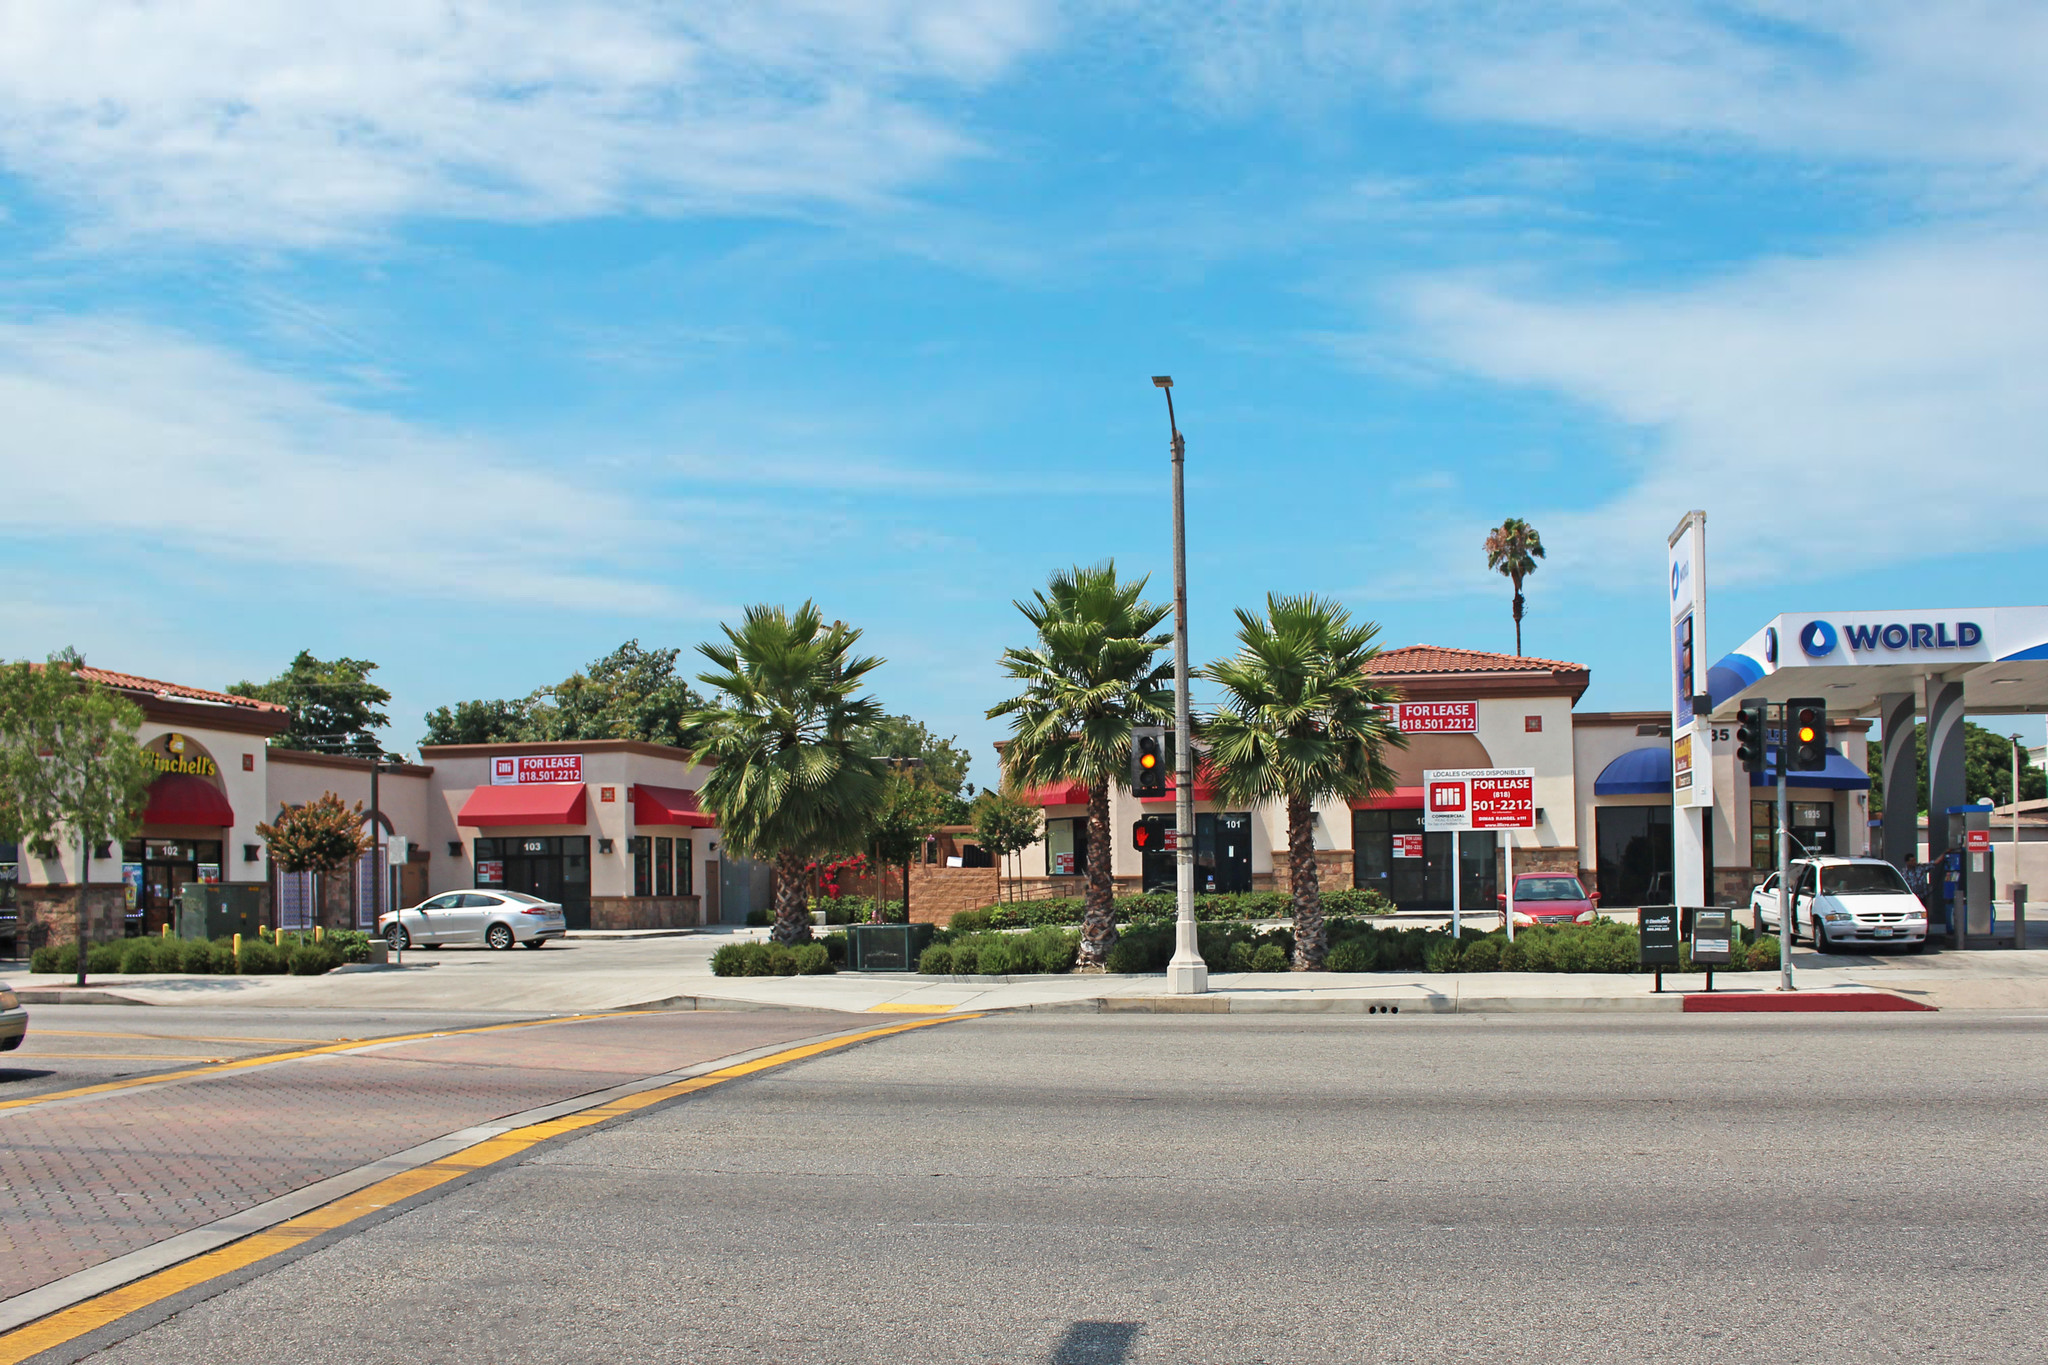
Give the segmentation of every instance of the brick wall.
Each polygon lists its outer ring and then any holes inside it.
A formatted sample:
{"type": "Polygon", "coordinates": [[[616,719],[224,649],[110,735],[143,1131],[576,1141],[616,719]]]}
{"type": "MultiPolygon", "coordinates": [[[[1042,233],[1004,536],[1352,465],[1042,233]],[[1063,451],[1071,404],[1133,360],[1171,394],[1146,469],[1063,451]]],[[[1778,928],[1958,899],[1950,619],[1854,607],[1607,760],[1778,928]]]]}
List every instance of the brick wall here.
{"type": "Polygon", "coordinates": [[[959,911],[993,905],[998,899],[998,870],[994,868],[953,868],[918,864],[913,866],[910,882],[910,916],[913,922],[945,924],[959,911]]]}
{"type": "MultiPolygon", "coordinates": [[[[1355,862],[1352,850],[1329,850],[1317,849],[1314,856],[1318,872],[1319,891],[1353,887],[1355,876],[1355,862]]],[[[1253,889],[1278,891],[1283,894],[1292,894],[1292,880],[1288,856],[1283,848],[1274,854],[1275,871],[1271,874],[1254,874],[1253,889]]]]}

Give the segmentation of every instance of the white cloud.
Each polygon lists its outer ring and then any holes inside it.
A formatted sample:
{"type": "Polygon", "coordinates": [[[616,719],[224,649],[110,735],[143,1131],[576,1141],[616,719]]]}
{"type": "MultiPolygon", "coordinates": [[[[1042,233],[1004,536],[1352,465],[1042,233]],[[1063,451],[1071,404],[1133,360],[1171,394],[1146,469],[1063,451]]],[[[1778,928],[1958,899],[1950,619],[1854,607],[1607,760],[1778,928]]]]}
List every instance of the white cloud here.
{"type": "Polygon", "coordinates": [[[114,538],[123,546],[227,561],[246,573],[314,570],[407,598],[480,599],[586,610],[633,612],[681,609],[686,599],[646,577],[640,558],[688,535],[647,500],[616,494],[567,468],[537,468],[484,441],[445,434],[351,405],[332,392],[179,335],[123,321],[75,319],[0,325],[0,409],[9,415],[0,455],[0,524],[21,537],[54,537],[79,549],[114,538]]]}
{"type": "Polygon", "coordinates": [[[919,101],[986,84],[1048,35],[1044,0],[708,0],[687,6],[648,0],[359,0],[309,7],[264,0],[114,0],[58,5],[22,1],[0,5],[0,163],[80,210],[100,234],[302,245],[360,236],[408,214],[532,221],[631,211],[760,210],[876,200],[972,150],[971,140],[919,101]]]}
{"type": "Polygon", "coordinates": [[[2035,235],[1942,237],[1860,250],[1825,259],[1778,259],[1707,282],[1572,300],[1546,299],[1474,279],[1437,279],[1414,286],[1406,301],[1423,343],[1447,364],[1498,382],[1555,392],[1624,430],[1625,488],[1595,505],[1559,508],[1540,520],[1556,566],[1611,580],[1644,545],[1644,564],[1686,508],[1708,508],[1716,578],[1753,581],[2039,542],[2036,517],[2014,511],[2048,506],[2048,460],[2041,455],[2048,410],[2048,244],[2035,235]],[[1824,515],[1790,526],[1769,511],[1796,498],[1825,509],[1824,515]]]}

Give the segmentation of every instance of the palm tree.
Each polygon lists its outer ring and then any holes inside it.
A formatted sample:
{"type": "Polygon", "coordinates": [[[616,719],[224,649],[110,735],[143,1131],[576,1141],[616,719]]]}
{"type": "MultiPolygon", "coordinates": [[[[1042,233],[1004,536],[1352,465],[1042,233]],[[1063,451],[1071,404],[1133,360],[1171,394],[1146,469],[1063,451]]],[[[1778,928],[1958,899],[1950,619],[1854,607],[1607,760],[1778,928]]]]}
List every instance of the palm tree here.
{"type": "Polygon", "coordinates": [[[1522,655],[1522,625],[1525,603],[1522,587],[1524,579],[1537,570],[1536,560],[1546,557],[1539,533],[1523,519],[1510,517],[1488,533],[1484,546],[1489,568],[1509,578],[1514,587],[1513,606],[1517,657],[1522,655]]]}
{"type": "Polygon", "coordinates": [[[1147,579],[1119,583],[1112,559],[1097,566],[1056,572],[1031,601],[1014,603],[1038,633],[1033,648],[1006,650],[1001,661],[1009,677],[1023,684],[1024,691],[988,711],[988,717],[1012,716],[1012,737],[1002,752],[1007,777],[1016,788],[1077,781],[1089,791],[1085,906],[1080,961],[1083,966],[1101,966],[1116,940],[1109,823],[1109,784],[1127,785],[1133,726],[1171,717],[1170,662],[1154,663],[1172,636],[1153,633],[1170,613],[1170,607],[1140,600],[1147,579]]]}
{"type": "Polygon", "coordinates": [[[716,814],[728,852],[736,856],[772,858],[777,872],[773,939],[790,944],[810,938],[803,867],[811,859],[859,844],[869,830],[884,790],[884,767],[865,752],[856,732],[882,719],[882,707],[871,698],[854,696],[864,677],[884,660],[849,654],[862,632],[837,621],[826,627],[819,610],[808,600],[792,614],[777,606],[749,606],[740,629],[722,625],[726,643],[703,643],[698,650],[717,667],[698,678],[719,693],[714,703],[684,718],[700,757],[714,766],[703,790],[704,803],[716,814]]]}
{"type": "Polygon", "coordinates": [[[1275,798],[1284,802],[1288,827],[1288,855],[1297,969],[1315,969],[1323,963],[1326,941],[1313,839],[1314,805],[1321,800],[1391,793],[1396,778],[1384,758],[1388,747],[1406,747],[1406,738],[1393,724],[1390,705],[1398,696],[1395,688],[1375,683],[1367,670],[1379,653],[1376,623],[1353,623],[1347,610],[1326,598],[1268,595],[1266,620],[1239,608],[1238,652],[1202,670],[1225,693],[1220,707],[1201,727],[1221,798],[1240,807],[1275,798]]]}

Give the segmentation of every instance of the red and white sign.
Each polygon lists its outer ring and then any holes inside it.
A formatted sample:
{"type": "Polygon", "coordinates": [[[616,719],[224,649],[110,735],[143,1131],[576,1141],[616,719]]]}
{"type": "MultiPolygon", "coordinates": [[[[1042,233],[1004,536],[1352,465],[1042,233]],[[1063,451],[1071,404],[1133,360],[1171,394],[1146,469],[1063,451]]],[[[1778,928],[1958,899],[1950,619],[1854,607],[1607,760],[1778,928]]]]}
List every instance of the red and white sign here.
{"type": "Polygon", "coordinates": [[[1991,835],[1989,830],[1967,830],[1965,834],[1966,851],[1973,853],[1989,852],[1991,847],[1991,835]]]}
{"type": "Polygon", "coordinates": [[[1452,701],[1448,702],[1402,702],[1395,705],[1396,728],[1405,733],[1477,733],[1477,701],[1452,701]]]}
{"type": "Polygon", "coordinates": [[[477,879],[479,885],[499,885],[503,883],[504,872],[502,860],[480,860],[477,864],[477,879]]]}
{"type": "Polygon", "coordinates": [[[1393,834],[1393,857],[1399,859],[1419,859],[1423,857],[1423,835],[1419,833],[1393,834]]]}
{"type": "Polygon", "coordinates": [[[1450,831],[1534,828],[1533,769],[1466,769],[1462,770],[1425,770],[1424,779],[1426,794],[1424,829],[1432,831],[1450,831]]]}
{"type": "Polygon", "coordinates": [[[491,785],[515,785],[539,783],[583,782],[582,755],[502,755],[492,757],[491,785]]]}

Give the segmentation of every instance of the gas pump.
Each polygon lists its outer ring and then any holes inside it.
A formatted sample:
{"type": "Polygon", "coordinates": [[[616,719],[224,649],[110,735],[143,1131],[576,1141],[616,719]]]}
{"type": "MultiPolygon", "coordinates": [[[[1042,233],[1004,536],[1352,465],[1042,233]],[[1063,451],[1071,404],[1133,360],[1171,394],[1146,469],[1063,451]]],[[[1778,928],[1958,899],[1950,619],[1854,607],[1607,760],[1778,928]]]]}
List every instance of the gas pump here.
{"type": "Polygon", "coordinates": [[[1994,931],[1993,886],[1989,835],[1991,806],[1987,803],[1947,807],[1949,844],[1943,860],[1942,883],[1949,939],[1957,948],[1966,947],[1973,937],[1986,947],[1994,931]]]}

